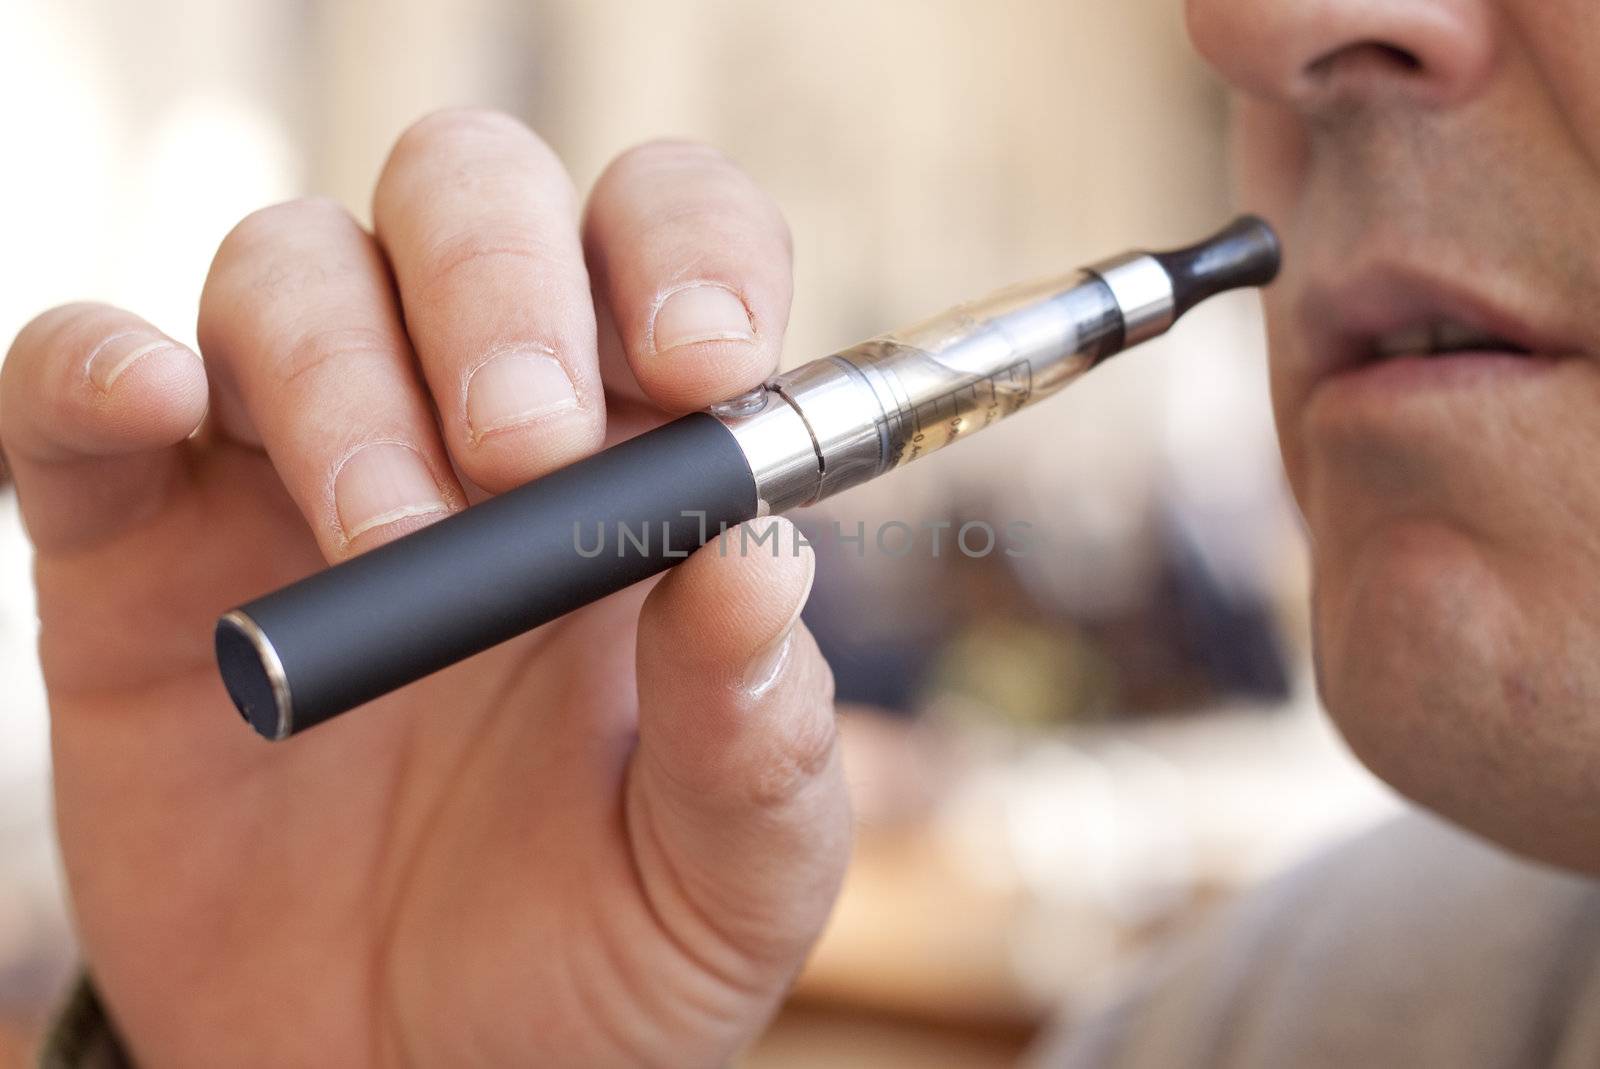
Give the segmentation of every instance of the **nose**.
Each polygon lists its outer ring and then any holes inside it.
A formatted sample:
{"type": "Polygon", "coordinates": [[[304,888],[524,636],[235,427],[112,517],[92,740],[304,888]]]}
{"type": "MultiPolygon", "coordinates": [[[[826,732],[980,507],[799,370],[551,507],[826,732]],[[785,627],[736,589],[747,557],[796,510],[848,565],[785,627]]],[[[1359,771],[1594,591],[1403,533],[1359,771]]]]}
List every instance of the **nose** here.
{"type": "Polygon", "coordinates": [[[1230,82],[1246,92],[1306,110],[1330,100],[1399,92],[1424,103],[1449,104],[1472,96],[1485,83],[1495,60],[1496,34],[1493,0],[1187,0],[1188,29],[1198,49],[1230,82]]]}

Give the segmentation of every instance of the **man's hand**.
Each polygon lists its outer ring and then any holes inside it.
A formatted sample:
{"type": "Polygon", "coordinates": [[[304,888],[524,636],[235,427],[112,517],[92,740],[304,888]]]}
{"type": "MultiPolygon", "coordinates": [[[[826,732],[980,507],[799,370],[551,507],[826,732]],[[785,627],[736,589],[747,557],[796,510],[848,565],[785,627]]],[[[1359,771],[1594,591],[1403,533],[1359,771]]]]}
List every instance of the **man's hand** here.
{"type": "Polygon", "coordinates": [[[152,1066],[719,1064],[762,1027],[825,921],[847,858],[850,826],[834,734],[829,671],[797,617],[811,581],[811,555],[700,551],[650,589],[629,590],[283,744],[263,743],[235,716],[212,663],[211,630],[219,611],[553,470],[650,425],[756,386],[776,365],[791,291],[788,233],[774,205],[725,159],[696,145],[656,143],[621,156],[596,184],[583,218],[563,167],[529,130],[498,114],[449,111],[418,122],[396,145],[374,194],[375,236],[330,202],[300,201],[250,215],[222,243],[200,301],[201,358],[127,312],[82,304],[50,311],[21,332],[0,375],[0,424],[36,554],[42,657],[51,700],[58,824],[79,930],[94,978],[136,1060],[152,1066]]]}

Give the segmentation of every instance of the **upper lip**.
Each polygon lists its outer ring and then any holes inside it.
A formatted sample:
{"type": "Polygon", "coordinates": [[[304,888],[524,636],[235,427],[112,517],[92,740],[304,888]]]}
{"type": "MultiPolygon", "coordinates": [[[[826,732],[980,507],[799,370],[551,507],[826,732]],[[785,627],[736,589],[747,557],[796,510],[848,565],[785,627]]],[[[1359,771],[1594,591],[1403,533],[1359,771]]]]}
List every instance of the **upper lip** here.
{"type": "Polygon", "coordinates": [[[1535,324],[1527,315],[1486,293],[1438,273],[1395,263],[1371,266],[1340,281],[1311,285],[1298,307],[1303,326],[1315,340],[1313,378],[1319,380],[1377,360],[1379,339],[1441,322],[1453,322],[1504,341],[1511,350],[1548,356],[1575,353],[1577,344],[1535,324]]]}

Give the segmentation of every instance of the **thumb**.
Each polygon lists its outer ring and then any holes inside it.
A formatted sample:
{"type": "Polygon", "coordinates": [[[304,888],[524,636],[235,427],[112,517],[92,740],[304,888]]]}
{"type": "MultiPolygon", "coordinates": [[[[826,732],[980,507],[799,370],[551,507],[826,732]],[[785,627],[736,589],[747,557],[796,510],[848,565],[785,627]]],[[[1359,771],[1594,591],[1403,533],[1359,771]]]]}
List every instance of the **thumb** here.
{"type": "Polygon", "coordinates": [[[832,673],[798,617],[812,584],[816,556],[789,521],[769,516],[733,530],[696,552],[653,590],[642,612],[638,641],[639,742],[629,776],[628,817],[642,883],[660,922],[697,963],[742,991],[780,996],[827,920],[849,856],[850,819],[835,730],[832,673]]]}

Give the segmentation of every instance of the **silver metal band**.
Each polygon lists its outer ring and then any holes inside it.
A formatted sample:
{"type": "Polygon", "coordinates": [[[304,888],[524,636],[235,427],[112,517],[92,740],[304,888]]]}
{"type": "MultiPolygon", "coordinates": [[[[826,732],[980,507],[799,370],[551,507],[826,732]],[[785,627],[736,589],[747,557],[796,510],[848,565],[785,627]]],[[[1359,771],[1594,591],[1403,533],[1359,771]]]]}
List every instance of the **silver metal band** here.
{"type": "Polygon", "coordinates": [[[234,610],[225,614],[220,621],[230,624],[249,642],[256,652],[272,693],[276,715],[276,726],[270,741],[280,741],[288,737],[292,729],[292,704],[287,678],[281,660],[271,642],[252,619],[242,611],[234,610]]]}
{"type": "MultiPolygon", "coordinates": [[[[835,449],[828,424],[819,431],[809,424],[801,405],[811,391],[781,377],[747,395],[711,407],[710,413],[728,427],[746,458],[758,492],[758,515],[775,514],[813,503],[825,495],[828,449],[835,449]]],[[[810,405],[811,411],[827,413],[830,405],[810,405]]],[[[835,418],[832,425],[843,430],[845,421],[835,418]]],[[[803,371],[826,362],[818,361],[799,370],[803,371]]],[[[874,426],[871,416],[865,416],[866,427],[874,426]]],[[[845,404],[844,409],[854,412],[858,406],[845,404]]],[[[834,396],[835,403],[843,399],[842,395],[834,396]]]]}
{"type": "Polygon", "coordinates": [[[1161,335],[1172,327],[1175,317],[1175,297],[1171,278],[1156,258],[1146,253],[1129,253],[1092,266],[1087,269],[1105,282],[1121,310],[1124,323],[1123,348],[1128,348],[1161,335]]]}

